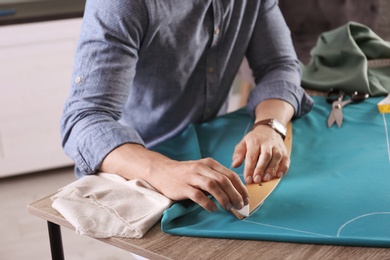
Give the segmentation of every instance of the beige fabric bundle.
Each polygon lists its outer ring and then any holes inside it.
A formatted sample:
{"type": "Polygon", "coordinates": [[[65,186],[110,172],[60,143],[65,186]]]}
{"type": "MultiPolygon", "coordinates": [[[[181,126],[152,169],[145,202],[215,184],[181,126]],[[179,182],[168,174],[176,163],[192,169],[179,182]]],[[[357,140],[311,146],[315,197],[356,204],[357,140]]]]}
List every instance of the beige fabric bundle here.
{"type": "Polygon", "coordinates": [[[75,228],[77,233],[97,238],[117,237],[140,238],[161,218],[163,211],[171,205],[172,201],[158,192],[150,185],[146,182],[142,180],[132,180],[128,181],[118,175],[103,173],[97,175],[86,176],[62,188],[57,194],[52,197],[53,202],[52,206],[68,220],[75,228]]]}

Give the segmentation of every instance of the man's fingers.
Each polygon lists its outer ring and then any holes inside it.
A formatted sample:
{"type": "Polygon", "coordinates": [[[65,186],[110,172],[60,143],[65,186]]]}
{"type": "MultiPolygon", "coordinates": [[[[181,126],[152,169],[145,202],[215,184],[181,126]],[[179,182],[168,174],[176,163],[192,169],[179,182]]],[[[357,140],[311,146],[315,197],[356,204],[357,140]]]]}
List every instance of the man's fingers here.
{"type": "Polygon", "coordinates": [[[232,158],[232,167],[235,168],[239,167],[243,162],[245,158],[246,150],[246,145],[244,141],[241,141],[240,143],[236,145],[232,158]]]}
{"type": "Polygon", "coordinates": [[[290,164],[290,159],[287,155],[283,157],[280,163],[276,172],[276,177],[282,178],[280,177],[282,177],[288,172],[290,164]]]}
{"type": "Polygon", "coordinates": [[[266,160],[264,161],[264,165],[260,166],[259,167],[260,161],[260,159],[257,166],[257,167],[265,170],[263,176],[262,181],[268,181],[272,179],[277,176],[277,175],[276,171],[278,166],[282,159],[283,155],[283,151],[277,147],[272,147],[270,155],[270,159],[267,164],[266,160]]]}
{"type": "Polygon", "coordinates": [[[202,207],[208,211],[212,212],[216,212],[217,210],[217,205],[200,190],[198,188],[190,187],[188,189],[188,198],[192,200],[194,202],[198,204],[202,207]]]}
{"type": "Polygon", "coordinates": [[[247,143],[247,151],[245,159],[244,178],[246,183],[249,184],[253,182],[254,182],[254,178],[253,174],[259,158],[260,152],[260,146],[259,146],[255,144],[247,143]]]}
{"type": "Polygon", "coordinates": [[[228,169],[214,160],[209,158],[201,160],[208,166],[200,172],[205,178],[198,181],[199,188],[200,188],[208,192],[217,199],[217,200],[226,210],[230,210],[233,207],[240,209],[247,203],[249,195],[246,188],[236,173],[228,169]]]}
{"type": "MultiPolygon", "coordinates": [[[[241,181],[239,176],[233,171],[229,169],[228,169],[216,161],[211,159],[210,160],[210,167],[217,172],[222,174],[227,177],[230,182],[231,185],[226,185],[230,188],[230,187],[234,187],[234,191],[235,190],[240,194],[241,198],[245,200],[249,195],[247,190],[245,186],[241,181]]],[[[224,180],[220,180],[221,183],[224,180]]]]}

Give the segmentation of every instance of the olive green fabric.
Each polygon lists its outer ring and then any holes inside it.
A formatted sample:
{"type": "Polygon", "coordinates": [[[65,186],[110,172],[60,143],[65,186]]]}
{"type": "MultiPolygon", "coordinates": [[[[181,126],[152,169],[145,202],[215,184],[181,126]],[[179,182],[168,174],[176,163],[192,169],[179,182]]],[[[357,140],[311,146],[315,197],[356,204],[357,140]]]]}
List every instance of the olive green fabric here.
{"type": "Polygon", "coordinates": [[[309,89],[326,91],[332,88],[339,88],[349,93],[355,91],[366,92],[373,96],[384,95],[390,93],[390,63],[384,60],[390,59],[390,43],[382,39],[366,26],[355,22],[350,22],[345,25],[320,35],[316,45],[311,51],[311,61],[306,65],[301,63],[302,73],[302,86],[309,89]],[[386,64],[372,66],[368,66],[374,59],[386,64]]]}

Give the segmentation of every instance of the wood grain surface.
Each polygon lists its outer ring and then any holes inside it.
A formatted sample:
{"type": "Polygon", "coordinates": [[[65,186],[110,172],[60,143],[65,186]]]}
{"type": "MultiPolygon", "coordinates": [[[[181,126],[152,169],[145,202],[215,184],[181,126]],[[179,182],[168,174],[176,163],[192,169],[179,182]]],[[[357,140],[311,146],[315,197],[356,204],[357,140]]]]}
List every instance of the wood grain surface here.
{"type": "MultiPolygon", "coordinates": [[[[390,249],[384,248],[354,247],[322,245],[286,243],[248,240],[220,239],[192,237],[173,236],[162,232],[160,224],[156,224],[143,238],[139,239],[120,238],[98,239],[103,242],[150,259],[243,259],[247,260],[254,259],[355,259],[390,259],[390,249]]],[[[28,205],[28,212],[36,216],[64,227],[74,230],[73,226],[62,217],[56,210],[51,207],[52,202],[48,196],[28,205]]],[[[64,248],[66,258],[66,247],[65,250],[64,248]]]]}

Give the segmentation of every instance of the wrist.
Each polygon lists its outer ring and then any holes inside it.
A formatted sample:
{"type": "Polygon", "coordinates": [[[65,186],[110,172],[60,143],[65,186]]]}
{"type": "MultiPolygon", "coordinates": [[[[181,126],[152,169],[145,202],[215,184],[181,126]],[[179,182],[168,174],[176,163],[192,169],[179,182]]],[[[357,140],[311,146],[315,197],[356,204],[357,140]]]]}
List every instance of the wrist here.
{"type": "Polygon", "coordinates": [[[282,137],[283,141],[286,137],[287,133],[287,128],[281,122],[276,119],[272,118],[268,118],[268,119],[261,120],[256,122],[255,123],[252,128],[252,130],[259,126],[267,126],[271,128],[282,137]]]}

